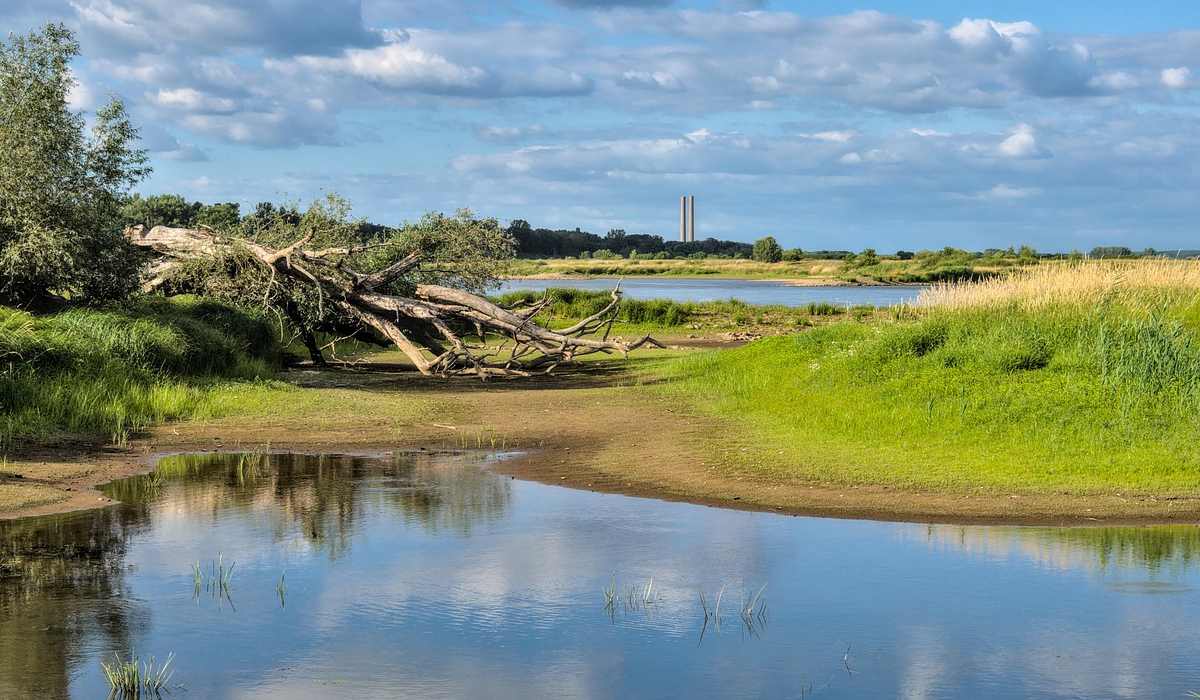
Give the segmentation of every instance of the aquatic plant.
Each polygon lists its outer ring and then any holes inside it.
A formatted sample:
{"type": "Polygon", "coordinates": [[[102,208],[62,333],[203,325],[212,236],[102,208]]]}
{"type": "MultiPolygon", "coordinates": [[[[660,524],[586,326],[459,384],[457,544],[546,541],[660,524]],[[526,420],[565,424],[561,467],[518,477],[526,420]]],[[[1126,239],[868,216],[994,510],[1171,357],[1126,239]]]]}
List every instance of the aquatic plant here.
{"type": "Polygon", "coordinates": [[[169,682],[174,672],[172,666],[174,654],[169,654],[165,662],[160,667],[153,656],[140,662],[135,652],[128,660],[122,660],[119,655],[114,655],[113,663],[101,662],[102,670],[114,696],[124,698],[137,698],[147,695],[157,696],[167,691],[169,682]]]}

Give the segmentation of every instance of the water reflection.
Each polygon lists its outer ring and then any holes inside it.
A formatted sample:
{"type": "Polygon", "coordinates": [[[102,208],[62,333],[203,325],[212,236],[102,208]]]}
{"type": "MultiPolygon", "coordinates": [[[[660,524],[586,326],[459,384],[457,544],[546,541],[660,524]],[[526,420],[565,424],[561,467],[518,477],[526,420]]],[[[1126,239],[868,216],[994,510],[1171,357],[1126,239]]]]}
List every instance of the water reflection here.
{"type": "Polygon", "coordinates": [[[930,525],[925,527],[924,538],[933,546],[954,548],[981,556],[996,557],[1022,556],[1045,566],[1067,570],[1111,571],[1124,569],[1143,570],[1151,576],[1162,573],[1181,574],[1196,568],[1200,553],[1200,527],[1192,525],[1147,527],[1018,527],[930,525]]]}
{"type": "Polygon", "coordinates": [[[176,654],[177,676],[192,697],[475,696],[635,697],[715,696],[750,697],[1130,697],[1179,696],[1200,685],[1200,606],[1195,605],[1200,535],[1195,527],[1085,529],[933,526],[794,518],[582,492],[511,480],[488,471],[484,455],[402,453],[376,456],[196,455],[165,458],[155,474],[114,483],[107,490],[125,505],[95,512],[0,524],[0,697],[95,697],[105,690],[98,661],[115,653],[176,654]],[[194,595],[193,565],[215,561],[237,566],[225,596],[194,595]],[[721,625],[715,623],[715,599],[722,590],[721,625]]]}

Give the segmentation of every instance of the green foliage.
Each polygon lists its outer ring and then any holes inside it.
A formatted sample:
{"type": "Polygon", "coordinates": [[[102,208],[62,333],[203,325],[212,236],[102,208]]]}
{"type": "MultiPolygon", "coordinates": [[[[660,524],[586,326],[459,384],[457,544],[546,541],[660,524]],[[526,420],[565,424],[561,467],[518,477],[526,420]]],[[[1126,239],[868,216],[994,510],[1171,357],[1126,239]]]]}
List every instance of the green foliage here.
{"type": "Polygon", "coordinates": [[[780,262],[783,258],[783,249],[773,236],[767,236],[754,241],[752,252],[752,259],[761,262],[780,262]]]}
{"type": "Polygon", "coordinates": [[[217,203],[209,205],[203,205],[199,208],[195,220],[195,225],[203,227],[220,232],[237,232],[241,223],[240,206],[236,203],[217,203]]]}
{"type": "Polygon", "coordinates": [[[189,203],[181,195],[167,194],[144,197],[136,193],[123,203],[120,212],[123,226],[142,224],[149,228],[160,225],[172,227],[194,227],[197,223],[197,218],[203,206],[200,202],[189,203]]]}
{"type": "Polygon", "coordinates": [[[0,188],[0,300],[20,304],[36,303],[51,294],[94,303],[123,297],[135,287],[137,262],[133,249],[121,238],[119,206],[129,188],[147,174],[145,153],[133,146],[138,136],[121,102],[115,99],[96,111],[92,132],[86,135],[83,117],[69,109],[68,96],[75,83],[69,67],[79,47],[66,27],[52,24],[37,32],[0,43],[0,188]]]}
{"type": "Polygon", "coordinates": [[[48,316],[37,316],[0,306],[0,441],[61,432],[97,434],[119,439],[128,432],[159,421],[184,415],[199,404],[203,393],[199,387],[217,377],[257,378],[269,376],[279,361],[279,346],[270,323],[215,302],[193,298],[152,298],[106,310],[76,309],[48,316]]]}
{"type": "Polygon", "coordinates": [[[916,319],[879,325],[838,323],[788,338],[769,338],[737,350],[686,357],[668,362],[662,373],[677,380],[665,389],[706,411],[743,423],[754,439],[783,455],[766,461],[794,476],[846,483],[890,484],[924,488],[1066,489],[1082,492],[1193,488],[1200,462],[1200,337],[1200,321],[1194,301],[1147,309],[1118,299],[1098,307],[1048,307],[1036,312],[1002,309],[921,312],[916,319]]]}

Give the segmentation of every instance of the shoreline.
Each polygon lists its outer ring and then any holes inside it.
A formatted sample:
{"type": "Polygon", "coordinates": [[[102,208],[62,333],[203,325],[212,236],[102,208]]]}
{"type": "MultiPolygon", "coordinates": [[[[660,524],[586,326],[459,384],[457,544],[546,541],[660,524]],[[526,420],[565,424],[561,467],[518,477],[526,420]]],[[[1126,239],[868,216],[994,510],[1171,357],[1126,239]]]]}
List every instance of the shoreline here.
{"type": "MultiPolygon", "coordinates": [[[[122,449],[85,443],[61,443],[10,454],[0,485],[31,486],[56,499],[0,512],[0,521],[114,505],[96,487],[129,475],[151,472],[156,457],[167,453],[269,449],[272,452],[377,453],[387,451],[487,448],[487,439],[502,441],[505,450],[522,453],[491,467],[502,475],[593,491],[800,516],[953,524],[1102,526],[1200,523],[1200,495],[1055,493],[1023,493],[976,489],[962,491],[920,491],[871,485],[830,484],[766,474],[722,463],[720,456],[703,450],[703,438],[730,430],[730,425],[689,412],[632,385],[616,383],[611,378],[549,378],[524,384],[479,385],[476,380],[442,382],[403,372],[302,372],[290,377],[299,388],[295,391],[353,393],[350,413],[315,425],[306,414],[288,418],[270,414],[161,425],[122,449]],[[369,398],[387,390],[390,399],[451,402],[397,424],[373,409],[369,398]]],[[[617,382],[630,379],[627,373],[616,371],[617,382]]]]}
{"type": "Polygon", "coordinates": [[[864,281],[851,281],[837,278],[785,277],[744,277],[721,275],[639,275],[635,274],[623,275],[576,275],[557,273],[547,273],[535,275],[520,275],[503,277],[502,281],[580,281],[612,279],[617,280],[631,279],[646,280],[715,280],[754,283],[778,283],[786,286],[807,287],[888,287],[917,288],[930,286],[930,283],[912,282],[887,282],[874,280],[864,281]]]}

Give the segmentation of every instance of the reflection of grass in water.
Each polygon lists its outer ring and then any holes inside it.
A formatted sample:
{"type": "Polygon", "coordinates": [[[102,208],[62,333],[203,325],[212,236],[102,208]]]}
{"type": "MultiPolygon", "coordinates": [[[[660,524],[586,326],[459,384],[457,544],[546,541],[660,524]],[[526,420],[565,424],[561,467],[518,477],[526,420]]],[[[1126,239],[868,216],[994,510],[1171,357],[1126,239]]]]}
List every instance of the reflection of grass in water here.
{"type": "Polygon", "coordinates": [[[168,684],[175,671],[171,668],[174,657],[173,652],[160,667],[153,656],[141,662],[134,653],[127,661],[115,656],[112,664],[101,662],[102,669],[111,689],[110,697],[129,698],[139,698],[145,696],[158,696],[168,690],[168,684]]]}
{"type": "Polygon", "coordinates": [[[1167,567],[1177,570],[1185,570],[1195,567],[1200,560],[1200,528],[1193,526],[1031,528],[931,525],[926,528],[926,536],[934,541],[950,545],[968,552],[1017,551],[1035,559],[1044,560],[1061,567],[1107,569],[1114,566],[1145,569],[1153,573],[1167,567]]]}
{"type": "Polygon", "coordinates": [[[222,473],[240,486],[258,478],[268,471],[270,455],[264,450],[245,453],[186,454],[166,456],[159,461],[153,474],[163,478],[182,479],[208,479],[222,473]]]}

